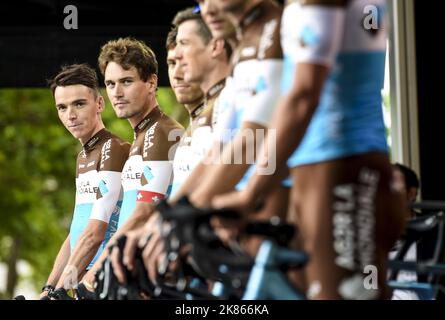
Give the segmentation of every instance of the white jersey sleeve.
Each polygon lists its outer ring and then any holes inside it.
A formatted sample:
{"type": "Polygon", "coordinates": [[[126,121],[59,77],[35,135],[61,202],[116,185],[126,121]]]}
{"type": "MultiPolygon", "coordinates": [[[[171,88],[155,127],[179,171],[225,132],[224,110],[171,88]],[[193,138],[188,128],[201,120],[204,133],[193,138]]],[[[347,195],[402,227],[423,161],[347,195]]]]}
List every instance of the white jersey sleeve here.
{"type": "Polygon", "coordinates": [[[245,84],[251,91],[243,92],[237,97],[241,98],[236,102],[241,124],[244,122],[252,122],[263,126],[268,127],[280,95],[276,93],[280,92],[280,82],[282,71],[283,63],[281,59],[267,59],[263,60],[251,60],[239,63],[236,67],[237,78],[242,81],[243,77],[238,74],[240,73],[251,74],[247,81],[251,83],[243,83],[237,84],[237,89],[241,91],[245,90],[245,84]]]}
{"type": "MultiPolygon", "coordinates": [[[[344,6],[330,6],[319,4],[310,4],[302,5],[296,2],[286,7],[283,15],[281,33],[283,50],[288,54],[290,54],[296,63],[310,63],[323,65],[328,67],[332,66],[343,41],[345,14],[345,10],[344,6]]],[[[318,2],[323,3],[323,1],[318,2]]]]}
{"type": "Polygon", "coordinates": [[[214,105],[213,116],[213,124],[212,124],[214,140],[218,142],[226,143],[232,139],[232,131],[236,129],[236,112],[234,104],[235,100],[234,83],[233,77],[229,76],[226,80],[225,86],[216,100],[214,105]]]}
{"type": "Polygon", "coordinates": [[[99,181],[97,194],[97,198],[94,203],[91,212],[90,219],[95,219],[103,221],[109,223],[110,218],[112,214],[115,209],[117,203],[121,196],[121,172],[109,171],[98,171],[98,181],[99,181]]]}

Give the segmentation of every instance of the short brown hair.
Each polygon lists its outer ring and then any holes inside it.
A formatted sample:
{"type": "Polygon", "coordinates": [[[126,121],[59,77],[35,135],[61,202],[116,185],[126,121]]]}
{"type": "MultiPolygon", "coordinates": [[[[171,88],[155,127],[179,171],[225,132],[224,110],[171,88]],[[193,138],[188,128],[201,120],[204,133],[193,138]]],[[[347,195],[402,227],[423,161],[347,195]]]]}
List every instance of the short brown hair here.
{"type": "Polygon", "coordinates": [[[210,30],[204,21],[200,14],[195,12],[193,7],[191,7],[178,12],[171,23],[176,27],[183,23],[187,21],[192,20],[196,21],[198,25],[198,33],[201,38],[205,44],[208,44],[212,38],[212,35],[210,30]]]}
{"type": "Polygon", "coordinates": [[[166,51],[174,49],[176,46],[176,45],[177,27],[175,25],[169,32],[166,39],[166,51]]]}
{"type": "MultiPolygon", "coordinates": [[[[177,35],[177,29],[179,25],[187,21],[192,20],[196,21],[198,25],[198,33],[201,37],[206,45],[208,44],[213,37],[210,30],[200,14],[194,11],[196,9],[191,7],[178,12],[174,18],[172,22],[173,25],[176,30],[177,35]]],[[[224,39],[224,49],[226,54],[229,61],[232,54],[232,49],[230,45],[226,39],[224,39]]],[[[168,46],[166,50],[169,50],[168,46]]],[[[176,34],[175,37],[176,40],[176,34]]]]}
{"type": "Polygon", "coordinates": [[[133,65],[137,69],[139,76],[143,81],[147,81],[152,74],[158,75],[158,65],[155,54],[144,42],[128,37],[126,38],[120,38],[116,40],[112,40],[103,45],[98,59],[99,67],[102,74],[104,75],[107,66],[109,62],[114,62],[118,64],[126,70],[130,69],[133,65]]]}
{"type": "Polygon", "coordinates": [[[95,95],[97,96],[99,89],[98,77],[95,70],[87,64],[83,63],[84,64],[75,64],[62,66],[61,71],[52,79],[48,80],[48,83],[53,94],[55,93],[56,87],[61,86],[79,85],[83,85],[92,89],[95,95]]]}

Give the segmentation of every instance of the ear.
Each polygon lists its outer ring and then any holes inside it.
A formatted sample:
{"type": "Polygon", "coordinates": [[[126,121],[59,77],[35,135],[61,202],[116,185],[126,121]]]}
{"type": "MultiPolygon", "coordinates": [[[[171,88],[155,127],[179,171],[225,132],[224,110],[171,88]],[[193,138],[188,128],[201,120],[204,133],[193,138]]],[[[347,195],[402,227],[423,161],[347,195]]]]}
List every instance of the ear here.
{"type": "Polygon", "coordinates": [[[225,41],[224,39],[212,39],[212,58],[214,58],[214,59],[218,57],[222,54],[224,53],[224,49],[225,41]]]}
{"type": "Polygon", "coordinates": [[[156,74],[152,74],[152,76],[151,74],[147,80],[147,84],[148,84],[151,90],[152,88],[155,92],[158,85],[158,78],[156,74]]]}
{"type": "Polygon", "coordinates": [[[104,98],[99,94],[97,98],[98,110],[98,112],[99,114],[103,112],[105,108],[105,105],[104,98]]]}

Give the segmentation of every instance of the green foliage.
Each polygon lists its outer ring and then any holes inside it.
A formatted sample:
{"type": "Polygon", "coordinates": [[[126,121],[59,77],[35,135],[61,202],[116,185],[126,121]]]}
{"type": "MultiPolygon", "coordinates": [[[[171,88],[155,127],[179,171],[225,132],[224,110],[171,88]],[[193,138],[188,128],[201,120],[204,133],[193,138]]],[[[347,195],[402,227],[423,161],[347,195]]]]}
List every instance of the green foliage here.
{"type": "MultiPolygon", "coordinates": [[[[54,255],[67,233],[66,217],[71,214],[73,206],[75,164],[74,160],[79,149],[78,143],[60,124],[55,109],[51,94],[48,90],[28,90],[0,90],[0,97],[0,164],[1,168],[0,175],[0,236],[1,248],[7,250],[10,239],[17,238],[21,244],[20,258],[31,263],[36,271],[34,279],[41,284],[45,274],[51,266],[54,255]]],[[[4,262],[7,257],[8,251],[0,253],[0,257],[4,262]]]]}
{"type": "MultiPolygon", "coordinates": [[[[0,198],[0,262],[6,262],[13,239],[20,239],[20,259],[29,262],[33,269],[32,280],[36,288],[40,288],[48,276],[57,253],[68,232],[75,201],[75,167],[76,157],[81,148],[79,142],[63,127],[58,118],[51,92],[47,89],[2,89],[0,93],[0,198]]],[[[129,141],[133,140],[133,133],[128,121],[117,119],[108,100],[103,117],[105,125],[109,130],[129,141]]],[[[177,103],[170,88],[160,88],[158,92],[158,100],[163,111],[184,123],[184,108],[177,103]]],[[[102,90],[105,98],[106,93],[102,90]]]]}

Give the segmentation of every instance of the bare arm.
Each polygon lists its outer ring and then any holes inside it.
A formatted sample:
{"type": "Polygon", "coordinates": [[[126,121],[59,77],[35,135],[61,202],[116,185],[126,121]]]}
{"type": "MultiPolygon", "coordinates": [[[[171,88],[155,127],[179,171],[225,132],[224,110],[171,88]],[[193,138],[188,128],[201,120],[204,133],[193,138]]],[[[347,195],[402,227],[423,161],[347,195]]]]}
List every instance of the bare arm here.
{"type": "Polygon", "coordinates": [[[86,274],[83,278],[83,281],[86,281],[88,285],[93,283],[95,274],[100,268],[108,256],[108,248],[115,243],[116,240],[130,230],[134,230],[144,225],[144,224],[148,219],[154,211],[153,205],[148,203],[142,202],[137,202],[134,210],[132,214],[128,219],[116,232],[110,239],[99,257],[94,264],[86,274]]]}
{"type": "MultiPolygon", "coordinates": [[[[56,286],[57,283],[62,274],[65,267],[66,266],[70,256],[70,236],[69,234],[63,243],[58,253],[56,258],[51,272],[46,283],[48,285],[56,286]]],[[[48,292],[41,293],[41,297],[46,296],[48,292]]]]}
{"type": "Polygon", "coordinates": [[[198,206],[209,206],[211,200],[215,195],[228,192],[234,189],[234,188],[255,160],[255,156],[257,152],[257,146],[261,145],[266,129],[264,126],[250,122],[244,122],[241,129],[229,144],[226,145],[222,153],[219,163],[211,164],[209,168],[206,172],[206,176],[192,193],[190,198],[193,203],[198,206]]]}
{"type": "Polygon", "coordinates": [[[77,283],[78,277],[82,275],[96,254],[102,242],[103,242],[108,224],[100,220],[90,219],[90,220],[87,226],[77,242],[75,247],[66,264],[66,271],[60,277],[55,288],[63,287],[67,289],[71,288],[71,285],[77,283]],[[75,279],[70,279],[73,275],[77,275],[75,279]],[[71,273],[75,270],[75,274],[71,273]]]}
{"type": "MultiPolygon", "coordinates": [[[[274,115],[271,128],[276,130],[276,140],[271,134],[267,138],[266,145],[276,145],[275,159],[277,169],[279,170],[286,166],[287,159],[299,145],[311,120],[313,113],[315,112],[323,85],[328,72],[328,68],[324,66],[314,64],[302,63],[297,66],[298,73],[295,74],[295,80],[290,92],[280,102],[274,115]]],[[[279,178],[277,175],[259,175],[257,167],[257,172],[252,176],[246,189],[240,194],[232,194],[215,199],[213,203],[216,207],[238,207],[242,210],[250,210],[256,201],[266,196],[279,178]]],[[[259,156],[260,167],[266,165],[270,159],[266,156],[264,147],[259,156]]]]}

